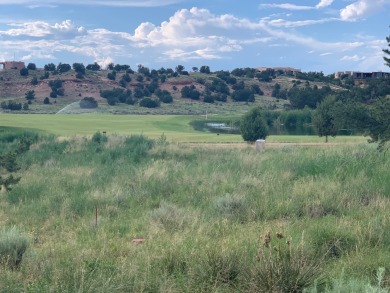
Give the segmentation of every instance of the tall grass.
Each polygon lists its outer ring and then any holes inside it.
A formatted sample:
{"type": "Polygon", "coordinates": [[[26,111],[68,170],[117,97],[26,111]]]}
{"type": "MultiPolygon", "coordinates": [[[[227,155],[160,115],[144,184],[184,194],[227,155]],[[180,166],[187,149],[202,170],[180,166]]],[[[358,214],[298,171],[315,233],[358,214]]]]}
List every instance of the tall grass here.
{"type": "Polygon", "coordinates": [[[384,289],[390,286],[388,246],[390,242],[390,218],[388,214],[390,183],[387,172],[390,165],[388,154],[378,153],[373,145],[336,146],[331,148],[295,147],[269,149],[259,154],[253,149],[205,148],[155,142],[144,136],[123,137],[107,135],[107,140],[94,141],[90,138],[75,138],[63,141],[48,137],[40,137],[18,159],[21,169],[17,174],[23,178],[12,190],[0,196],[0,221],[4,227],[23,227],[31,241],[18,270],[13,270],[6,266],[1,266],[0,291],[10,292],[255,292],[263,290],[260,276],[275,275],[273,281],[266,277],[281,292],[287,292],[289,277],[296,271],[297,280],[302,272],[321,264],[320,274],[314,274],[301,283],[296,291],[310,290],[322,280],[328,281],[319,291],[332,287],[334,282],[344,270],[343,280],[355,280],[375,284],[377,268],[384,267],[384,272],[380,286],[384,289]],[[282,243],[273,245],[279,250],[263,260],[269,262],[262,266],[255,260],[258,253],[258,234],[268,230],[279,231],[296,241],[304,232],[305,240],[292,255],[282,243]]]}

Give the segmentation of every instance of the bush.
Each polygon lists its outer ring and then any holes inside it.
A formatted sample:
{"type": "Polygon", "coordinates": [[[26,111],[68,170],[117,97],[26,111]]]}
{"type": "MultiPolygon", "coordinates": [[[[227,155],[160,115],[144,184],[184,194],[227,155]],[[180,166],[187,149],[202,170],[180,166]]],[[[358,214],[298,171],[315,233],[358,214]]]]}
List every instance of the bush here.
{"type": "Polygon", "coordinates": [[[98,144],[107,142],[107,136],[99,132],[97,132],[93,134],[91,141],[95,143],[99,143],[98,144]]]}
{"type": "Polygon", "coordinates": [[[268,231],[259,245],[257,257],[257,263],[252,272],[252,276],[251,289],[255,292],[287,292],[296,293],[301,292],[306,288],[311,288],[314,284],[321,286],[326,282],[321,276],[322,269],[321,268],[322,264],[321,260],[310,255],[304,251],[302,242],[297,247],[293,247],[291,238],[286,241],[281,233],[276,233],[276,237],[272,237],[270,231],[268,231]]]}
{"type": "Polygon", "coordinates": [[[27,249],[28,245],[28,239],[26,235],[18,231],[16,227],[12,227],[11,229],[4,229],[0,231],[0,263],[4,264],[8,266],[12,269],[16,269],[19,268],[24,254],[27,249]]]}
{"type": "Polygon", "coordinates": [[[84,108],[88,109],[97,108],[98,106],[98,104],[96,100],[92,97],[85,97],[79,102],[80,108],[84,108]]]}
{"type": "Polygon", "coordinates": [[[160,106],[160,105],[159,101],[146,97],[147,98],[143,98],[140,102],[140,106],[142,107],[151,108],[156,108],[160,106]]]}
{"type": "Polygon", "coordinates": [[[26,68],[22,68],[20,71],[20,75],[23,76],[28,76],[29,72],[30,71],[26,68]]]}
{"type": "Polygon", "coordinates": [[[32,63],[28,63],[27,68],[29,70],[36,70],[36,64],[32,63]]]}
{"type": "Polygon", "coordinates": [[[157,224],[155,225],[162,226],[166,230],[170,231],[181,230],[187,224],[188,220],[185,211],[179,208],[175,205],[162,202],[160,205],[160,207],[151,212],[150,216],[152,223],[157,224]]]}
{"type": "Polygon", "coordinates": [[[240,197],[236,196],[233,196],[229,194],[227,194],[224,196],[216,199],[214,203],[214,206],[217,212],[228,218],[233,218],[243,220],[246,218],[247,214],[247,206],[244,199],[240,197]]]}
{"type": "Polygon", "coordinates": [[[38,80],[36,76],[34,76],[31,81],[32,86],[33,85],[37,85],[38,84],[38,80]]]}
{"type": "Polygon", "coordinates": [[[231,251],[221,250],[221,248],[217,246],[207,247],[205,252],[202,251],[202,255],[198,257],[198,263],[193,270],[193,278],[198,288],[201,288],[200,292],[216,292],[215,287],[227,285],[234,288],[238,283],[240,274],[243,272],[243,268],[239,253],[236,251],[231,251]]]}
{"type": "MultiPolygon", "coordinates": [[[[389,291],[382,287],[382,283],[385,271],[385,268],[378,268],[376,279],[377,283],[376,285],[371,285],[369,281],[364,280],[350,279],[346,279],[344,275],[344,270],[341,275],[337,278],[332,279],[330,286],[327,286],[324,291],[319,291],[326,293],[354,293],[358,292],[375,293],[388,293],[389,291]]],[[[305,290],[304,293],[319,293],[315,285],[311,290],[305,290]]]]}
{"type": "Polygon", "coordinates": [[[259,139],[265,139],[268,133],[268,128],[260,108],[254,108],[244,115],[240,124],[241,135],[245,141],[253,142],[259,139]]]}
{"type": "Polygon", "coordinates": [[[132,161],[138,162],[147,157],[148,153],[148,151],[152,149],[153,148],[155,143],[154,140],[148,138],[142,135],[130,135],[132,136],[126,138],[124,142],[125,151],[126,153],[126,157],[130,160],[134,160],[132,161]]]}
{"type": "Polygon", "coordinates": [[[252,91],[248,89],[240,89],[235,91],[234,91],[232,95],[232,99],[235,101],[241,101],[250,102],[254,102],[255,100],[255,99],[254,95],[252,91]]]}

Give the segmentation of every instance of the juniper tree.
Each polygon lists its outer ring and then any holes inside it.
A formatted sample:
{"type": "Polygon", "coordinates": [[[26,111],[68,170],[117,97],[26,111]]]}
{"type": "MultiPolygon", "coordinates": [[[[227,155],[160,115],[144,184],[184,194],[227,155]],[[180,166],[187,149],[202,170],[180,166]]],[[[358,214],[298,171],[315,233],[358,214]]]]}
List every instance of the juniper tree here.
{"type": "MultiPolygon", "coordinates": [[[[384,49],[383,51],[388,57],[385,56],[383,57],[385,61],[385,65],[389,66],[390,68],[390,50],[388,49],[384,49]]],[[[388,47],[390,47],[390,36],[385,38],[387,39],[386,40],[388,44],[388,47]]]]}

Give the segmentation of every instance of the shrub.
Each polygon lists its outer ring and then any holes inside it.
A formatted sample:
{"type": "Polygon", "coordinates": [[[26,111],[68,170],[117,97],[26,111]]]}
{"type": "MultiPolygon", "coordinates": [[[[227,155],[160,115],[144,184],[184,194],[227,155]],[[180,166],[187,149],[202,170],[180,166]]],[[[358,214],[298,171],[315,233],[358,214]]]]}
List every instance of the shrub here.
{"type": "Polygon", "coordinates": [[[36,76],[34,76],[31,81],[32,86],[33,85],[37,85],[38,84],[38,80],[36,76]]]}
{"type": "Polygon", "coordinates": [[[248,89],[240,89],[235,91],[234,91],[232,95],[232,99],[235,101],[241,101],[250,102],[254,102],[255,100],[255,99],[254,95],[252,91],[248,89]]]}
{"type": "Polygon", "coordinates": [[[20,75],[23,76],[28,76],[29,72],[30,71],[26,68],[22,68],[20,71],[20,75]]]}
{"type": "Polygon", "coordinates": [[[160,105],[159,101],[146,97],[147,98],[143,98],[140,102],[140,106],[142,107],[151,108],[156,108],[160,106],[160,105]]]}
{"type": "MultiPolygon", "coordinates": [[[[320,292],[329,293],[354,293],[358,292],[377,293],[388,293],[389,291],[382,287],[382,283],[385,271],[385,268],[379,268],[377,272],[377,276],[376,277],[377,281],[377,285],[371,285],[368,281],[364,280],[350,279],[346,279],[344,275],[344,270],[341,275],[337,278],[332,279],[330,286],[327,286],[324,291],[320,292]]],[[[318,289],[315,286],[309,290],[305,290],[304,293],[319,293],[318,289]]]]}
{"type": "Polygon", "coordinates": [[[151,212],[150,216],[152,223],[159,225],[157,226],[162,226],[166,230],[171,231],[180,230],[186,225],[188,220],[185,211],[179,208],[175,205],[162,202],[160,205],[160,207],[151,212]]]}
{"type": "Polygon", "coordinates": [[[28,239],[26,235],[18,231],[17,227],[13,227],[10,229],[4,229],[0,231],[0,263],[4,264],[8,266],[12,269],[16,269],[19,268],[22,261],[23,255],[27,249],[28,245],[28,239]]]}
{"type": "Polygon", "coordinates": [[[80,108],[88,108],[86,109],[97,108],[98,106],[98,104],[96,100],[92,97],[85,97],[79,102],[80,108]]]}
{"type": "Polygon", "coordinates": [[[253,279],[250,285],[252,290],[258,292],[287,292],[296,293],[301,292],[306,288],[312,287],[316,281],[319,286],[323,285],[325,281],[321,276],[321,260],[310,255],[304,250],[302,241],[297,247],[293,247],[291,238],[286,241],[281,233],[277,233],[274,239],[269,230],[259,244],[257,259],[257,264],[254,268],[252,274],[253,279]]]}
{"type": "Polygon", "coordinates": [[[112,71],[112,72],[107,74],[107,78],[111,80],[115,80],[116,78],[116,71],[112,71]]]}
{"type": "Polygon", "coordinates": [[[36,64],[32,63],[28,63],[27,68],[27,69],[32,70],[36,70],[36,64]]]}
{"type": "Polygon", "coordinates": [[[221,250],[221,248],[217,246],[209,247],[199,255],[197,263],[194,268],[192,274],[197,287],[201,288],[201,292],[214,292],[215,287],[226,285],[233,287],[238,283],[240,274],[243,272],[243,266],[239,255],[237,251],[231,250],[226,251],[225,249],[221,250]]]}
{"type": "Polygon", "coordinates": [[[217,212],[228,218],[234,218],[238,219],[243,220],[246,218],[247,214],[247,206],[244,199],[242,197],[234,196],[230,194],[226,194],[225,196],[215,199],[214,206],[217,212]]]}
{"type": "Polygon", "coordinates": [[[259,139],[265,139],[268,133],[268,128],[263,116],[262,112],[260,108],[254,108],[244,115],[240,124],[240,128],[242,136],[245,141],[253,142],[259,139]]]}
{"type": "Polygon", "coordinates": [[[154,140],[152,140],[142,135],[130,135],[132,136],[126,138],[124,142],[124,145],[126,153],[126,157],[133,160],[137,162],[147,157],[148,151],[154,147],[154,140]]]}
{"type": "Polygon", "coordinates": [[[91,139],[91,141],[98,144],[107,142],[107,136],[103,134],[98,131],[99,132],[94,133],[91,139]]]}

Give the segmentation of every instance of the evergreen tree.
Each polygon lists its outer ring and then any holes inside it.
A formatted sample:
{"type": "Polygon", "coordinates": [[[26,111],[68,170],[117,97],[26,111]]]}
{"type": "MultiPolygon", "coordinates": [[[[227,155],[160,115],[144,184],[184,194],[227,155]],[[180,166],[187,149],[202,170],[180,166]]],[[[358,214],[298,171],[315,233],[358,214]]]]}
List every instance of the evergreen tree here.
{"type": "Polygon", "coordinates": [[[265,139],[268,134],[268,128],[265,120],[262,113],[261,108],[257,107],[252,109],[244,115],[240,123],[240,128],[242,137],[246,141],[253,142],[259,139],[265,139]]]}
{"type": "MultiPolygon", "coordinates": [[[[385,64],[390,67],[390,55],[390,50],[388,49],[384,49],[383,52],[388,56],[389,56],[389,57],[383,56],[385,57],[383,57],[385,61],[385,64]]],[[[388,47],[390,47],[390,36],[385,38],[387,39],[386,40],[388,44],[388,47]]]]}

